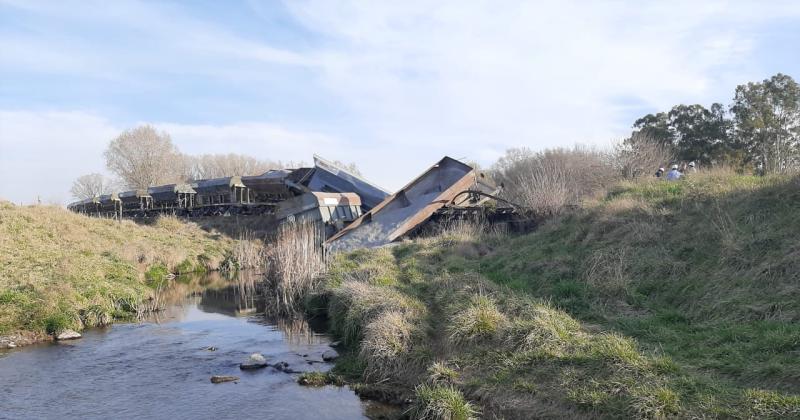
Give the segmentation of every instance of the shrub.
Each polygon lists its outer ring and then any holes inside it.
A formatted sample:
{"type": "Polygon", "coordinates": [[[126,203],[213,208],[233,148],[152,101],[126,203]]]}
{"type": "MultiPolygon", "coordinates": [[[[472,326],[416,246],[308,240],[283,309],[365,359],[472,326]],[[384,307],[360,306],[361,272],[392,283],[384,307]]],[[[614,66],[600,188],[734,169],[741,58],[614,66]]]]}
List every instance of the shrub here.
{"type": "Polygon", "coordinates": [[[672,163],[675,158],[675,153],[672,147],[642,132],[636,132],[632,136],[616,146],[614,152],[614,161],[617,168],[622,176],[629,179],[653,175],[659,167],[666,167],[672,163]]]}
{"type": "Polygon", "coordinates": [[[413,404],[409,410],[409,414],[412,419],[465,420],[475,418],[479,414],[472,404],[465,399],[462,393],[451,385],[438,385],[420,384],[414,389],[415,397],[413,404]]]}
{"type": "Polygon", "coordinates": [[[56,335],[73,326],[74,322],[74,317],[64,312],[56,312],[46,317],[44,321],[44,325],[46,333],[50,335],[56,335]]]}
{"type": "Polygon", "coordinates": [[[564,207],[580,204],[583,199],[602,191],[618,179],[618,174],[612,163],[611,156],[605,152],[588,148],[576,147],[572,149],[551,149],[535,153],[527,149],[510,149],[493,167],[493,176],[498,184],[506,185],[503,194],[505,198],[544,214],[559,213],[564,207]]]}

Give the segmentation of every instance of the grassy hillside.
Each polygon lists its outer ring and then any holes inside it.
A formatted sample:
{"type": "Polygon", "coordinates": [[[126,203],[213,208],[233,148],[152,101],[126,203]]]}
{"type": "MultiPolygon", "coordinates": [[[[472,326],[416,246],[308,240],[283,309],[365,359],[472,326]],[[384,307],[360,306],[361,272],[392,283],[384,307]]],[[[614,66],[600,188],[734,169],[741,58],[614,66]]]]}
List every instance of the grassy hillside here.
{"type": "Polygon", "coordinates": [[[797,179],[699,174],[678,183],[649,181],[622,185],[580,212],[550,221],[533,234],[511,238],[462,232],[394,247],[336,256],[324,294],[308,306],[327,309],[334,331],[342,337],[351,352],[337,369],[362,381],[363,392],[416,400],[411,412],[424,415],[449,413],[457,419],[482,414],[510,418],[591,416],[596,417],[666,417],[785,418],[800,417],[800,209],[800,185],[797,179]]]}
{"type": "Polygon", "coordinates": [[[233,247],[233,241],[203,231],[195,226],[170,218],[159,219],[153,226],[141,226],[128,221],[119,222],[82,216],[57,207],[41,206],[18,206],[8,203],[0,203],[0,335],[22,332],[41,334],[65,328],[79,329],[110,322],[116,317],[128,317],[135,312],[168,272],[183,272],[218,268],[233,247]]]}

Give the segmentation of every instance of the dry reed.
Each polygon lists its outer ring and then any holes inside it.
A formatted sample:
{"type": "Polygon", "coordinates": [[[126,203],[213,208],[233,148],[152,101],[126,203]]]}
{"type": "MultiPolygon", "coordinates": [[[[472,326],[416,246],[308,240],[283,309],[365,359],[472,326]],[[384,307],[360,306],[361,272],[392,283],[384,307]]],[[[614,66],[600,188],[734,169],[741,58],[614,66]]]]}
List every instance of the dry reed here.
{"type": "Polygon", "coordinates": [[[267,252],[268,270],[266,295],[274,297],[274,310],[285,313],[294,312],[298,302],[317,286],[321,274],[325,271],[326,265],[322,247],[323,232],[318,223],[302,221],[293,223],[287,223],[280,227],[274,241],[270,243],[267,252]]]}

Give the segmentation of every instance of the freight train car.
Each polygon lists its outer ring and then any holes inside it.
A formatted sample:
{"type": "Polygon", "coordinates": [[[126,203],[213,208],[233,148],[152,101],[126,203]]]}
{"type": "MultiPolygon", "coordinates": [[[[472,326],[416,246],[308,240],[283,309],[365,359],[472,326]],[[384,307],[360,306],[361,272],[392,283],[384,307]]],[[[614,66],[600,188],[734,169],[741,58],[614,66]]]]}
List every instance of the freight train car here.
{"type": "Polygon", "coordinates": [[[157,213],[169,213],[177,215],[186,215],[195,206],[196,196],[196,192],[190,184],[171,184],[161,186],[151,187],[147,190],[152,199],[152,210],[157,213]]]}

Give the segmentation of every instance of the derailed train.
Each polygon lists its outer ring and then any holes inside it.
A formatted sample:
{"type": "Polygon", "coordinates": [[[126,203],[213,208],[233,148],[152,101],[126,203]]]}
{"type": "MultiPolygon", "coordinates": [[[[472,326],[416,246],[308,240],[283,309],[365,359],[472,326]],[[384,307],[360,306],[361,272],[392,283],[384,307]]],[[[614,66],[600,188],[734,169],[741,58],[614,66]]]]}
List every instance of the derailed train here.
{"type": "Polygon", "coordinates": [[[496,196],[500,190],[485,174],[462,162],[446,156],[393,195],[356,175],[315,155],[313,168],[271,170],[259,176],[236,176],[195,181],[190,183],[164,185],[106,195],[70,204],[68,208],[77,212],[104,217],[144,218],[162,214],[172,214],[190,217],[244,215],[265,216],[263,222],[266,228],[275,227],[285,222],[304,220],[322,223],[324,227],[325,246],[333,251],[381,246],[400,239],[425,232],[426,227],[437,229],[457,220],[469,220],[501,226],[509,230],[520,231],[532,229],[537,223],[529,211],[496,196]]]}
{"type": "Polygon", "coordinates": [[[386,191],[372,184],[361,177],[315,155],[313,167],[308,168],[271,170],[261,175],[253,176],[235,176],[211,179],[198,180],[182,184],[171,184],[104,195],[72,203],[67,207],[72,211],[100,217],[144,218],[164,214],[193,217],[241,215],[267,215],[275,224],[288,220],[305,219],[324,222],[336,231],[356,219],[389,195],[386,191]]]}

